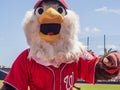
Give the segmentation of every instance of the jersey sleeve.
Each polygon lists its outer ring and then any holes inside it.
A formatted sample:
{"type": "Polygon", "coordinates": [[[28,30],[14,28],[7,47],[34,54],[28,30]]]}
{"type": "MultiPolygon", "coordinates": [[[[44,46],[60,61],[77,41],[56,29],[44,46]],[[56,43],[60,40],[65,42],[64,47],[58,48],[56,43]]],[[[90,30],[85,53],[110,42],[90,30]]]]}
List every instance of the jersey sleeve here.
{"type": "Polygon", "coordinates": [[[29,90],[27,89],[28,87],[28,74],[27,65],[27,61],[28,59],[27,58],[28,50],[25,50],[24,52],[19,55],[13,64],[11,69],[10,72],[9,72],[4,80],[4,83],[6,83],[10,85],[16,89],[17,90],[29,90]]]}
{"type": "Polygon", "coordinates": [[[79,75],[78,73],[79,77],[79,79],[85,80],[86,82],[93,83],[95,82],[95,69],[96,65],[99,60],[99,58],[95,56],[95,55],[91,53],[85,52],[82,57],[79,58],[79,62],[78,65],[79,63],[78,68],[79,68],[78,71],[79,75]]]}

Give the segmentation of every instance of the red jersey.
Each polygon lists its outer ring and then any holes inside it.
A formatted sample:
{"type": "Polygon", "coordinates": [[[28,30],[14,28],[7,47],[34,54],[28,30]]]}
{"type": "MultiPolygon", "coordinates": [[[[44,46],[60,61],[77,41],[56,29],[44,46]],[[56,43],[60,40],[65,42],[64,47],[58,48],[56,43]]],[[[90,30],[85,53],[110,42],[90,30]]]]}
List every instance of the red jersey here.
{"type": "MultiPolygon", "coordinates": [[[[77,79],[82,79],[88,82],[94,83],[95,66],[97,61],[98,61],[98,58],[93,55],[92,58],[92,60],[88,60],[84,58],[81,58],[77,61],[73,62],[69,64],[66,64],[64,63],[59,66],[59,68],[57,68],[53,66],[46,66],[36,63],[35,60],[30,60],[27,58],[29,53],[28,50],[25,50],[24,52],[20,54],[13,64],[13,65],[10,71],[6,77],[4,81],[6,83],[12,86],[18,90],[28,90],[28,85],[30,89],[31,90],[72,90],[73,85],[76,83],[77,79]]],[[[88,57],[86,53],[85,58],[86,56],[88,57]]]]}

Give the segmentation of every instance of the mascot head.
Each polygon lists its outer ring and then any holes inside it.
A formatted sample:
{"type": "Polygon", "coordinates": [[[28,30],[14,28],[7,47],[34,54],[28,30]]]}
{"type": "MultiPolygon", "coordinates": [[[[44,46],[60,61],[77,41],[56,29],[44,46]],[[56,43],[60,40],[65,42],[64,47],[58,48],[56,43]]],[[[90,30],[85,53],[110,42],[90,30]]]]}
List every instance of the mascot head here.
{"type": "Polygon", "coordinates": [[[38,63],[46,66],[50,65],[54,65],[56,67],[63,63],[70,63],[76,60],[80,57],[81,53],[84,49],[82,44],[79,41],[77,35],[79,31],[80,27],[79,26],[79,17],[73,11],[69,10],[67,5],[65,1],[63,0],[37,0],[33,9],[27,12],[25,18],[23,22],[23,25],[26,37],[27,37],[27,41],[30,47],[30,51],[28,57],[29,58],[34,60],[38,63]]]}

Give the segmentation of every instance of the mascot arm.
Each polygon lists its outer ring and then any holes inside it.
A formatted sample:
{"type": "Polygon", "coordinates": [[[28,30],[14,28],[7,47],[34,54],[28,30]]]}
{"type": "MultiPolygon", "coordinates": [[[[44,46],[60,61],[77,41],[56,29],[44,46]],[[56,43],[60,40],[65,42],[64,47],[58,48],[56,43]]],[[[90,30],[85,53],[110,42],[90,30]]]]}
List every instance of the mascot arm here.
{"type": "Polygon", "coordinates": [[[95,72],[96,64],[98,63],[99,59],[98,57],[97,57],[92,53],[85,51],[87,52],[83,52],[83,56],[82,54],[81,56],[78,63],[78,78],[86,81],[87,82],[91,83],[95,83],[95,72]]]}
{"type": "Polygon", "coordinates": [[[21,54],[20,54],[13,64],[11,70],[10,71],[5,78],[4,83],[1,89],[2,90],[18,90],[16,89],[23,90],[27,90],[28,86],[28,68],[27,70],[28,66],[27,64],[28,58],[27,60],[28,50],[26,50],[21,54]]]}
{"type": "Polygon", "coordinates": [[[108,53],[102,57],[100,59],[96,66],[95,75],[95,80],[107,80],[112,78],[118,75],[120,68],[120,53],[118,52],[111,52],[109,53],[108,53]]]}

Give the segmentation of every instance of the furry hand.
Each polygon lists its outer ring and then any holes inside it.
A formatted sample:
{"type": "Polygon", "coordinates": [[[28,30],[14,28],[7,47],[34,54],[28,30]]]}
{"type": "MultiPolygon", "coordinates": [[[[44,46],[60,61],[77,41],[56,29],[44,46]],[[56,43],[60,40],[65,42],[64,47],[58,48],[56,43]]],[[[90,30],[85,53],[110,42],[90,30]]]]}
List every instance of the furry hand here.
{"type": "Polygon", "coordinates": [[[120,52],[113,52],[106,54],[102,59],[103,64],[107,67],[110,68],[120,68],[120,52]]]}

